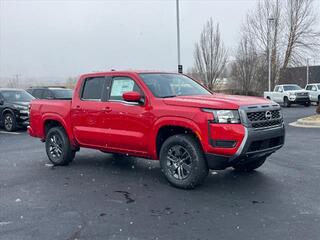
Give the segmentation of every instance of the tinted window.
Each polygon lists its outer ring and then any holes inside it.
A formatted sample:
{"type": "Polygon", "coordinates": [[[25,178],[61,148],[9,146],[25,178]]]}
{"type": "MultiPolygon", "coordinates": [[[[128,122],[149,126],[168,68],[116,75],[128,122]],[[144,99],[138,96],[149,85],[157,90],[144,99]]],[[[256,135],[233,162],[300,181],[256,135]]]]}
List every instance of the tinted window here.
{"type": "Polygon", "coordinates": [[[71,99],[73,94],[73,90],[71,89],[51,89],[51,91],[56,99],[71,99]]]}
{"type": "Polygon", "coordinates": [[[279,86],[276,86],[274,90],[276,93],[279,89],[279,86]]]}
{"type": "Polygon", "coordinates": [[[42,98],[45,99],[53,99],[53,95],[51,91],[49,90],[44,90],[43,93],[42,98]]]}
{"type": "Polygon", "coordinates": [[[141,78],[156,97],[162,97],[160,98],[169,97],[180,96],[201,95],[211,95],[211,93],[198,83],[191,79],[183,75],[177,74],[154,74],[147,73],[145,74],[140,74],[141,78]]]}
{"type": "Polygon", "coordinates": [[[32,95],[36,98],[41,99],[42,97],[43,90],[41,89],[35,89],[32,91],[32,95]]]}
{"type": "Polygon", "coordinates": [[[130,78],[126,77],[115,77],[113,80],[113,81],[110,94],[110,100],[123,100],[122,96],[124,92],[135,91],[141,93],[141,91],[135,81],[130,78]]]}
{"type": "Polygon", "coordinates": [[[311,90],[312,89],[312,85],[308,85],[306,88],[306,90],[311,90]]]}
{"type": "Polygon", "coordinates": [[[320,84],[317,85],[317,86],[320,91],[320,84]]]}
{"type": "Polygon", "coordinates": [[[284,91],[301,90],[302,88],[300,86],[296,85],[286,85],[284,86],[283,87],[284,91]]]}
{"type": "Polygon", "coordinates": [[[5,90],[1,92],[5,100],[9,102],[29,102],[35,98],[24,90],[5,90]]]}
{"type": "Polygon", "coordinates": [[[94,78],[86,79],[84,85],[82,93],[82,99],[91,100],[101,100],[102,96],[103,89],[105,77],[101,77],[99,78],[94,78]]]}

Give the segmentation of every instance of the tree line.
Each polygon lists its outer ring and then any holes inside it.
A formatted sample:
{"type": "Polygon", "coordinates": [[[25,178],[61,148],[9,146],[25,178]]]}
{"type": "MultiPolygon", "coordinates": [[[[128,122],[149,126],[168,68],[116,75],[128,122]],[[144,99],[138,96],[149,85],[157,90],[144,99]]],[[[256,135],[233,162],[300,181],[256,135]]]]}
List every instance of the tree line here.
{"type": "Polygon", "coordinates": [[[217,86],[221,78],[227,76],[235,81],[241,94],[251,95],[260,93],[268,88],[268,71],[269,57],[271,64],[271,86],[276,85],[279,81],[281,70],[289,67],[305,65],[306,58],[320,53],[320,31],[316,29],[318,22],[318,18],[319,10],[314,9],[314,4],[313,0],[260,0],[252,11],[248,12],[241,26],[238,47],[233,52],[227,49],[222,41],[219,22],[215,24],[211,17],[204,26],[199,41],[195,44],[194,55],[194,67],[188,73],[204,83],[209,89],[214,90],[217,86]],[[229,58],[233,55],[233,59],[229,58]],[[229,69],[227,72],[227,65],[229,69]]]}

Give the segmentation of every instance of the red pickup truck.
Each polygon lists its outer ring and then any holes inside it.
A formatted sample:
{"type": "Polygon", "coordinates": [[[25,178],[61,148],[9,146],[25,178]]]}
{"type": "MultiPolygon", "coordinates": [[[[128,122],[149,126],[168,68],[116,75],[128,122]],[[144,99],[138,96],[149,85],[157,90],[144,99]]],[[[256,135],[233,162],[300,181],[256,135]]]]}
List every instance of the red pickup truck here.
{"type": "Polygon", "coordinates": [[[280,106],[272,101],[256,97],[234,96],[212,93],[197,82],[182,74],[155,72],[127,72],[114,71],[82,75],[77,83],[72,100],[34,100],[30,105],[30,125],[27,130],[31,136],[40,138],[45,144],[47,154],[51,162],[55,165],[67,165],[73,160],[77,151],[82,147],[95,149],[110,153],[123,154],[152,159],[159,160],[161,169],[166,178],[172,185],[182,188],[193,188],[204,180],[210,169],[220,170],[229,167],[242,171],[251,171],[261,166],[270,155],[283,146],[285,130],[280,106]]]}

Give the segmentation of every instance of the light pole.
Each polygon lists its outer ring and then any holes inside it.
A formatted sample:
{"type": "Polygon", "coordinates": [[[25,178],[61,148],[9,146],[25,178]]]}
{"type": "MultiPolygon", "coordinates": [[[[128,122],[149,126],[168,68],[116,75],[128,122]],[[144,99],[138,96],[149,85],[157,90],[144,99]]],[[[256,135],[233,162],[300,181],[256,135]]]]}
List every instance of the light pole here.
{"type": "Polygon", "coordinates": [[[270,42],[271,44],[270,37],[270,24],[273,23],[274,23],[275,19],[276,18],[270,17],[267,20],[267,43],[268,53],[267,51],[268,55],[268,90],[270,93],[271,89],[271,67],[272,69],[271,62],[271,51],[270,42]]]}
{"type": "Polygon", "coordinates": [[[308,86],[309,82],[309,59],[311,58],[307,58],[306,61],[306,63],[307,67],[306,65],[307,74],[306,78],[307,84],[308,86]]]}
{"type": "Polygon", "coordinates": [[[176,0],[176,10],[177,26],[177,46],[178,62],[178,72],[181,73],[183,72],[183,68],[181,64],[180,49],[180,27],[179,10],[179,0],[176,0]]]}

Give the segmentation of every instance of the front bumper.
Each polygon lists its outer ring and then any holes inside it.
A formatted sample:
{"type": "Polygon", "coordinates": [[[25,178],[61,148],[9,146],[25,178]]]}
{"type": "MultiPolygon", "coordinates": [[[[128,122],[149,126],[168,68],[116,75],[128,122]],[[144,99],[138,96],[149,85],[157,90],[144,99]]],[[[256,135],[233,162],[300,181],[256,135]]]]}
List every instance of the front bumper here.
{"type": "Polygon", "coordinates": [[[295,96],[293,97],[289,97],[289,99],[290,103],[297,104],[302,104],[310,102],[310,98],[307,96],[295,96]]]}
{"type": "Polygon", "coordinates": [[[227,156],[208,153],[205,154],[206,156],[208,167],[211,169],[219,170],[224,169],[228,167],[236,165],[240,163],[249,162],[261,157],[266,157],[270,155],[280,148],[284,145],[285,129],[283,124],[280,126],[271,128],[261,129],[245,128],[245,136],[243,140],[236,153],[231,156],[227,156]]]}

